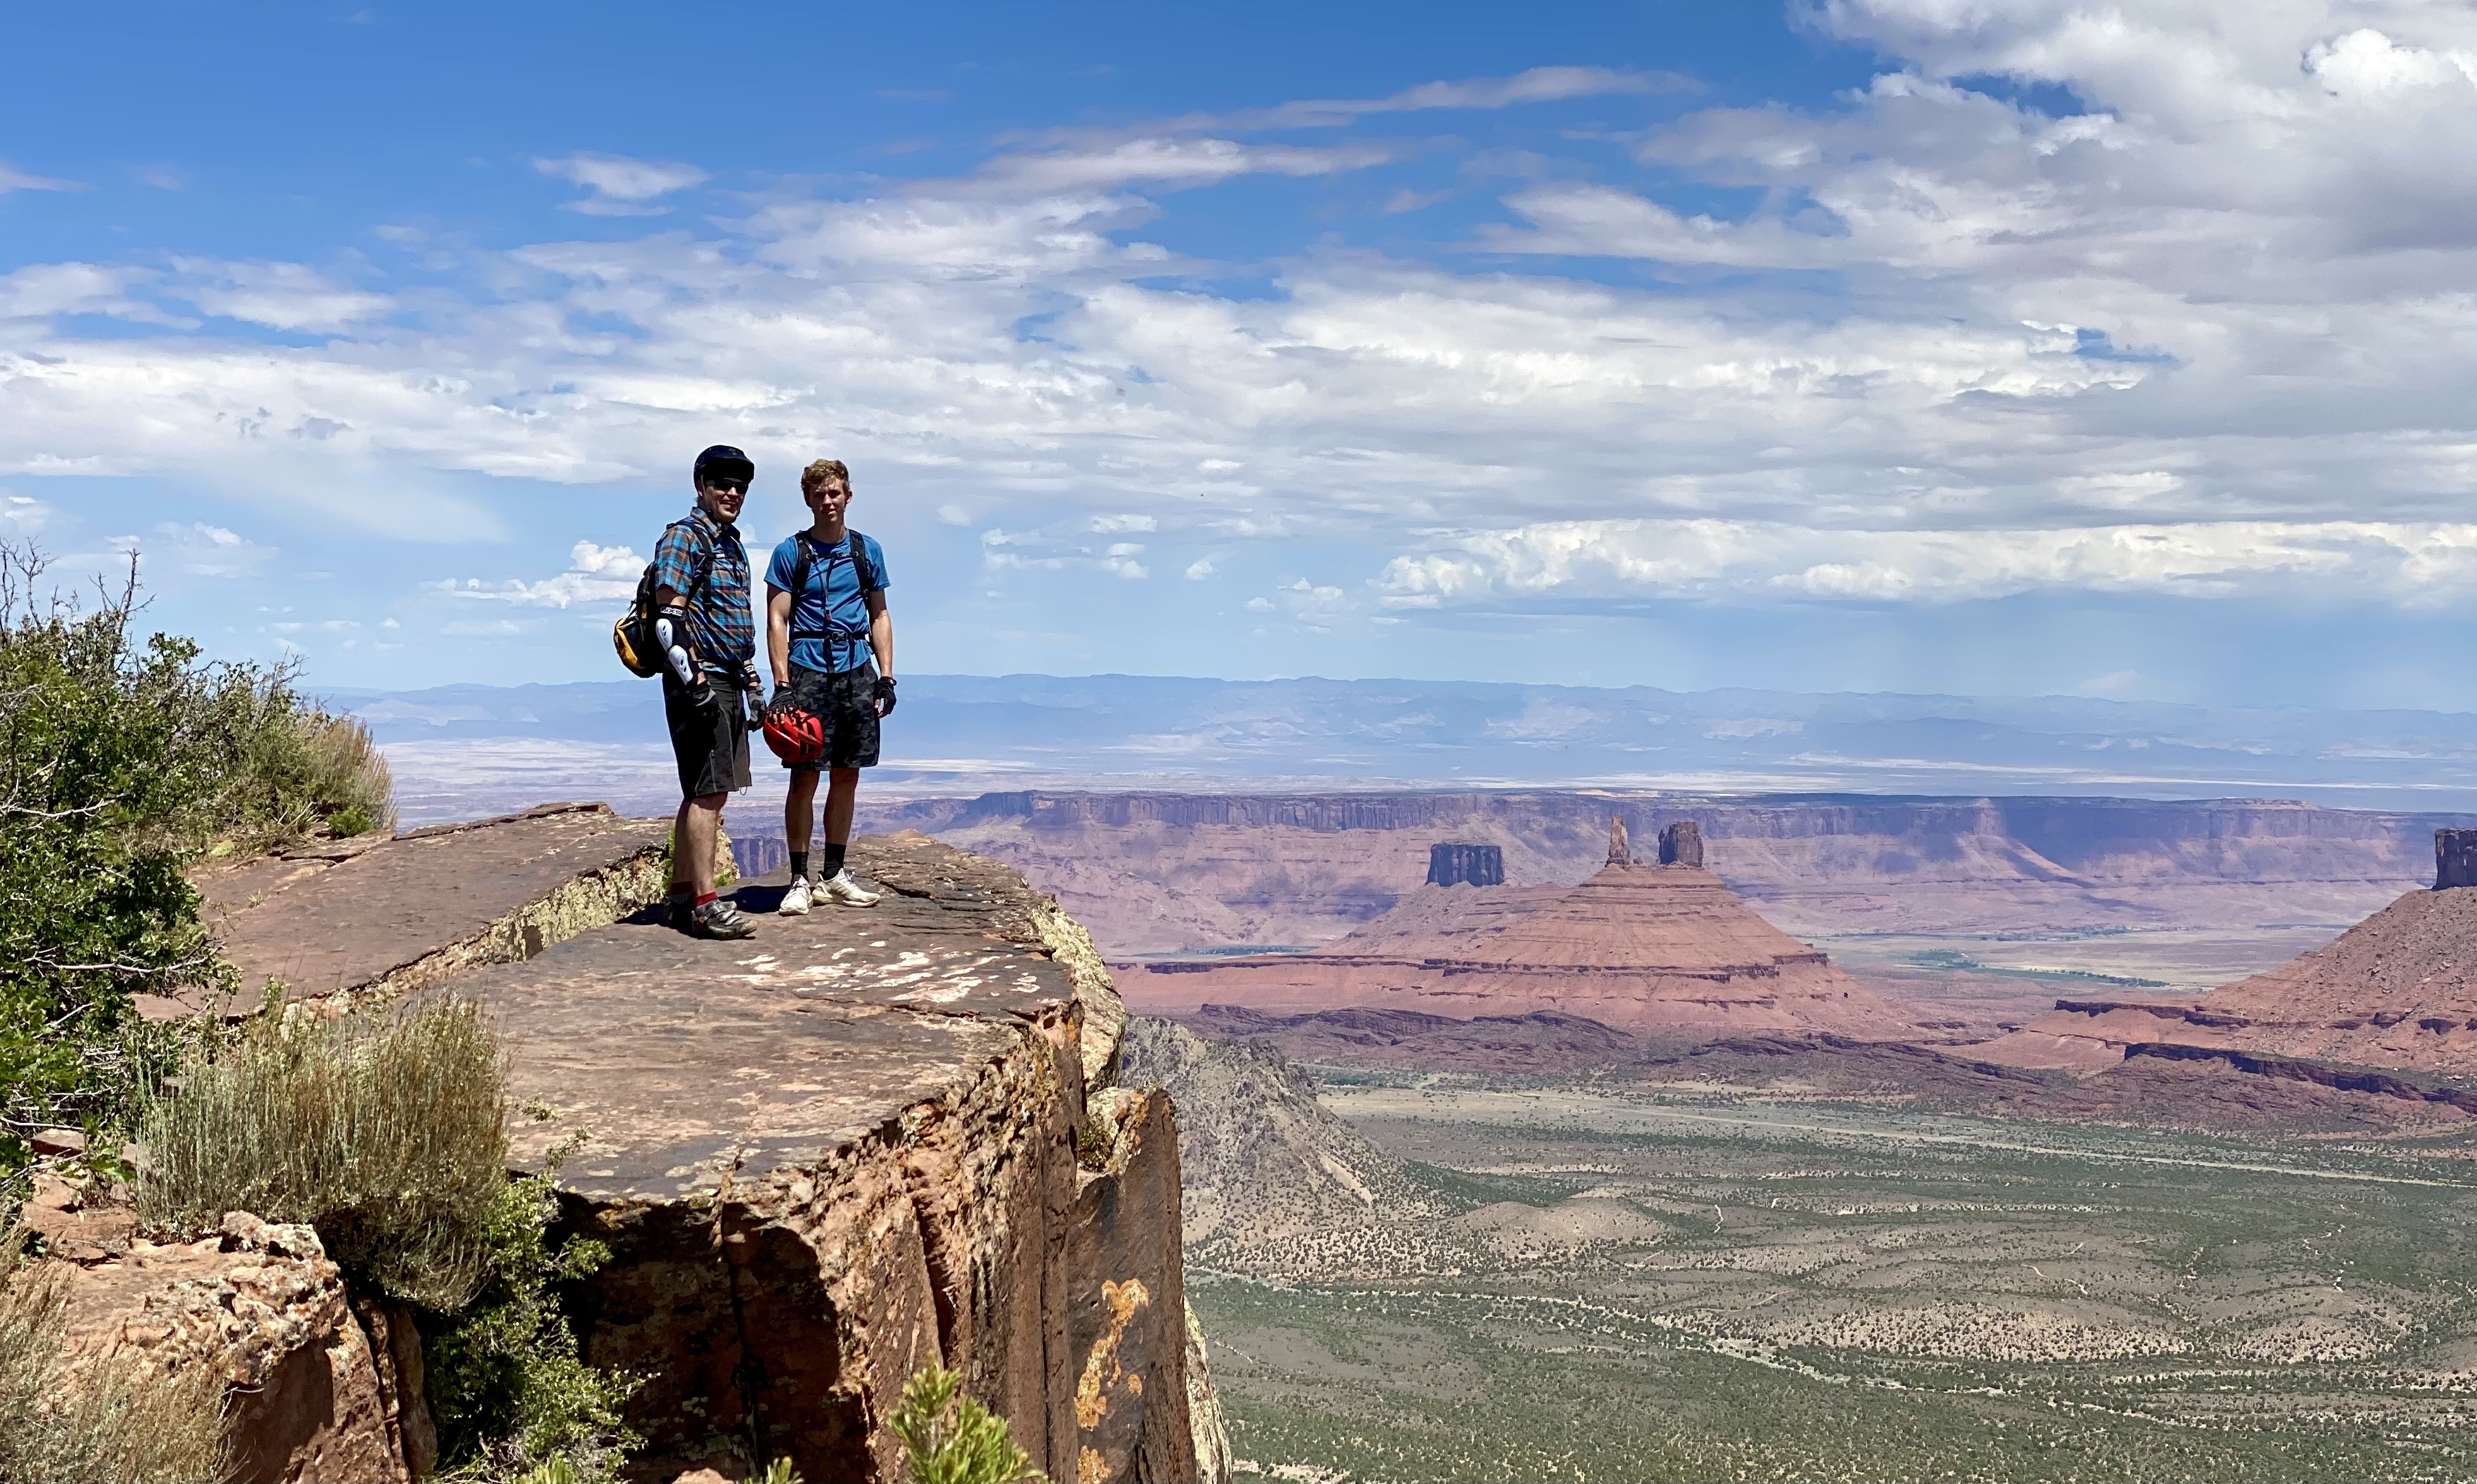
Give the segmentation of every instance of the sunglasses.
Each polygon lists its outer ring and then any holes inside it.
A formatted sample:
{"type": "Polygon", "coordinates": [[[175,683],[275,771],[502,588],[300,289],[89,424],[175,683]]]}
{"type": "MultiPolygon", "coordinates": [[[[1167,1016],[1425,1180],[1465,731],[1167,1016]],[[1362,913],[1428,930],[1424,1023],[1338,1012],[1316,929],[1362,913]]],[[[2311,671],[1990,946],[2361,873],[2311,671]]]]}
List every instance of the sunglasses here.
{"type": "Polygon", "coordinates": [[[730,478],[710,478],[704,482],[710,487],[737,493],[745,493],[749,488],[749,481],[730,478]]]}

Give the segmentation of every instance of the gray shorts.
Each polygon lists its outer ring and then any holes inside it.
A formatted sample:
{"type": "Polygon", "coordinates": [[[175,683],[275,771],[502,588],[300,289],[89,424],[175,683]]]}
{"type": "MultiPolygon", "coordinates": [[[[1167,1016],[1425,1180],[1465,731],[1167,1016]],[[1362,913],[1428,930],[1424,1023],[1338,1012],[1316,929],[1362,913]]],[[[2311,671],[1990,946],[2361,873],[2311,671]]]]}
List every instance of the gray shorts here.
{"type": "Polygon", "coordinates": [[[792,705],[818,717],[827,742],[819,762],[800,764],[785,763],[787,769],[814,771],[826,768],[857,768],[876,766],[879,760],[880,723],[874,693],[876,672],[872,664],[841,672],[822,672],[794,665],[785,692],[792,705]]]}

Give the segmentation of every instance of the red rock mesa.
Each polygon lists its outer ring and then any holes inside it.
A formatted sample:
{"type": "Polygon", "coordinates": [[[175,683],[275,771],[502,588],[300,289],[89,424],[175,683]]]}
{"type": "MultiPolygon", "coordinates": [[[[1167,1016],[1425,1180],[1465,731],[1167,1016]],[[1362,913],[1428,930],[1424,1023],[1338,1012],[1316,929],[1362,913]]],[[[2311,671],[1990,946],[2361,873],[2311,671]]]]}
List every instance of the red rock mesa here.
{"type": "MultiPolygon", "coordinates": [[[[1639,1034],[1717,1035],[1750,1030],[1818,1031],[1868,1039],[1914,1038],[1918,1030],[1897,1008],[1845,977],[1824,954],[1769,925],[1711,872],[1690,865],[1651,866],[1631,860],[1621,819],[1612,832],[1609,864],[1579,887],[1422,888],[1387,915],[1319,952],[1154,964],[1124,985],[1132,1005],[1150,1012],[1188,1012],[1210,1001],[1284,1014],[1364,1004],[1465,1019],[1550,1012],[1584,1018],[1639,1034]]],[[[1664,841],[1665,854],[1693,850],[1694,835],[1664,841]]]]}

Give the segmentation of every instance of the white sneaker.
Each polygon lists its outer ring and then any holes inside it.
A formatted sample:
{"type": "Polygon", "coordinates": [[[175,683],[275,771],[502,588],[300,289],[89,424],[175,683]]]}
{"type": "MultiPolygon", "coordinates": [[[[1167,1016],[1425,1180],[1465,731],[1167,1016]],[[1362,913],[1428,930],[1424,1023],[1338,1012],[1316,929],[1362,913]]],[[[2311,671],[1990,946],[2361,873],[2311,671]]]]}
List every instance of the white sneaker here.
{"type": "Polygon", "coordinates": [[[790,916],[806,915],[810,912],[813,902],[813,887],[804,875],[793,882],[786,893],[777,909],[780,915],[790,916]]]}
{"type": "Polygon", "coordinates": [[[846,869],[820,883],[815,890],[815,894],[839,906],[858,908],[873,907],[880,899],[880,893],[868,892],[860,887],[846,869]]]}

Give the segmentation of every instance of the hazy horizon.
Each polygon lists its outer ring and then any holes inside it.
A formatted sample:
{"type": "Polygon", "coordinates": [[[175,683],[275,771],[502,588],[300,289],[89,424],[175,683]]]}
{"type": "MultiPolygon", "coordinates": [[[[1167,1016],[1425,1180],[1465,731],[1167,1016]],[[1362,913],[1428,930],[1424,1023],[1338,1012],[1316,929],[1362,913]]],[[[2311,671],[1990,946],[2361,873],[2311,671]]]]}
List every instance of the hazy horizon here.
{"type": "MultiPolygon", "coordinates": [[[[1698,792],[2293,798],[2333,807],[2428,810],[2477,808],[2477,716],[2414,711],[2241,710],[2064,696],[2024,697],[1527,686],[1502,682],[1223,681],[1198,676],[913,675],[886,730],[885,765],[867,775],[864,796],[880,799],[1013,789],[1322,792],[1392,789],[1566,787],[1698,792]]],[[[368,722],[394,764],[411,817],[450,817],[599,787],[646,811],[676,802],[658,689],[646,681],[323,692],[368,722]]],[[[784,775],[758,747],[755,790],[734,802],[735,817],[772,808],[784,775]]]]}

